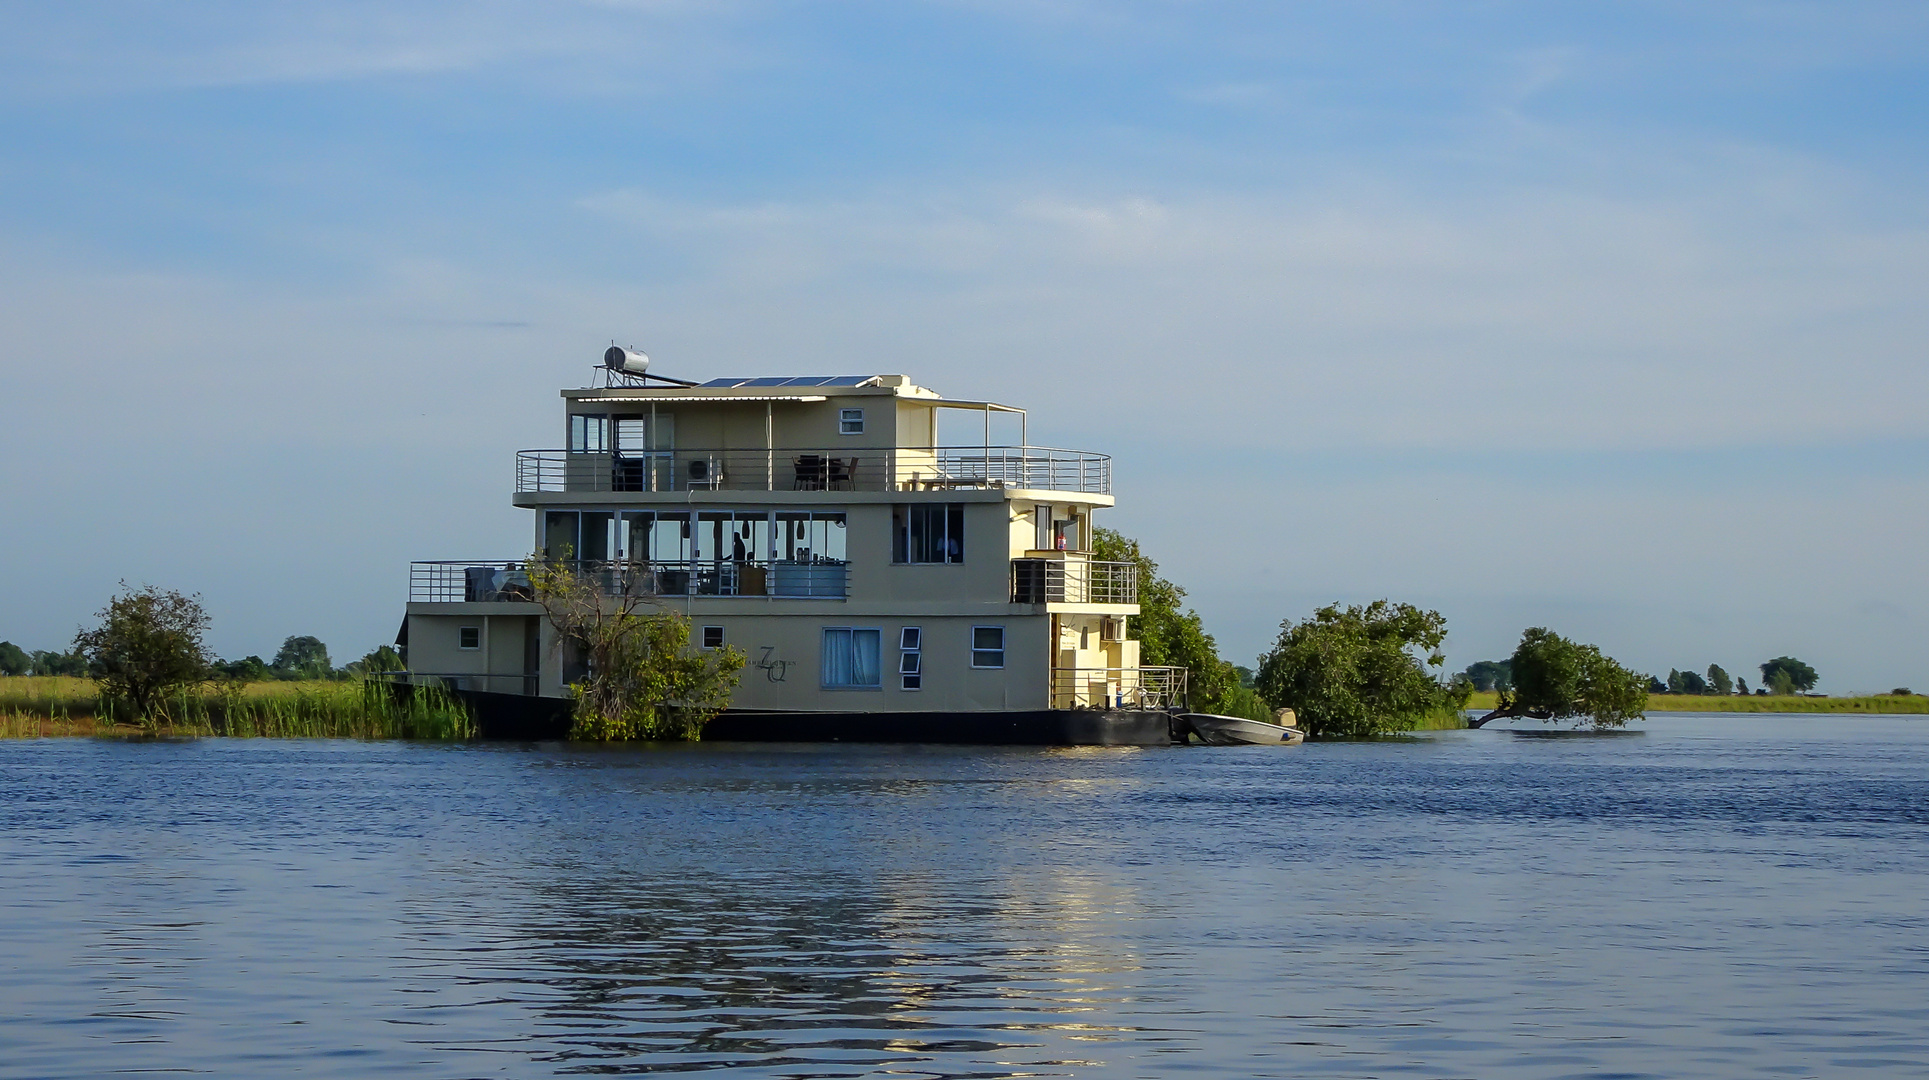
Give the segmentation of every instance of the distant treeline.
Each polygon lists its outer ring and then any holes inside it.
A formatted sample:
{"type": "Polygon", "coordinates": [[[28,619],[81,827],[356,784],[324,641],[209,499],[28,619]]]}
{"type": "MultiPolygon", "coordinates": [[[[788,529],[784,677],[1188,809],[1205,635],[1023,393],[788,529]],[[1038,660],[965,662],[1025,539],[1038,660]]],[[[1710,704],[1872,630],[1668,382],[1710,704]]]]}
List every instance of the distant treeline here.
{"type": "MultiPolygon", "coordinates": [[[[1649,692],[1653,694],[1730,696],[1751,694],[1745,679],[1733,677],[1718,664],[1709,664],[1704,675],[1694,670],[1671,669],[1665,679],[1651,675],[1647,677],[1649,692]]],[[[1783,696],[1810,692],[1820,679],[1817,671],[1810,665],[1793,657],[1784,656],[1760,663],[1761,681],[1752,693],[1758,696],[1783,696]]],[[[1479,692],[1510,691],[1514,688],[1510,660],[1486,660],[1470,665],[1458,676],[1479,692]]],[[[1906,686],[1890,690],[1890,695],[1905,696],[1912,693],[1906,686]]]]}
{"type": "MultiPolygon", "coordinates": [[[[339,668],[333,665],[326,645],[314,636],[289,636],[270,661],[253,654],[237,660],[216,660],[209,666],[219,678],[240,682],[346,680],[358,679],[365,673],[402,670],[403,660],[394,648],[384,645],[339,668]]],[[[79,649],[70,652],[26,651],[9,641],[0,641],[0,676],[90,676],[90,662],[79,649]]]]}

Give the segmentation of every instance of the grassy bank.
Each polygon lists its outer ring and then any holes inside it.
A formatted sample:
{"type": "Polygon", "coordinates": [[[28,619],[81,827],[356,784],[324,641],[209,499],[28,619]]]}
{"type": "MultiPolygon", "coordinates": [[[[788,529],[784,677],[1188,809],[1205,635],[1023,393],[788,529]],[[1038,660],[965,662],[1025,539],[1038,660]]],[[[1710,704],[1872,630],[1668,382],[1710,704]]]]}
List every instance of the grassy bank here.
{"type": "Polygon", "coordinates": [[[436,688],[420,688],[400,699],[386,685],[325,681],[209,685],[177,694],[163,703],[164,716],[144,727],[100,696],[92,680],[70,677],[0,677],[0,738],[133,735],[148,732],[196,736],[463,739],[474,735],[474,723],[464,707],[436,688]]]}
{"type": "Polygon", "coordinates": [[[1414,729],[1418,731],[1441,730],[1458,730],[1466,727],[1466,717],[1460,710],[1442,709],[1429,714],[1420,721],[1414,729]]]}
{"type": "MultiPolygon", "coordinates": [[[[1812,713],[1929,714],[1929,695],[1872,695],[1853,697],[1828,697],[1814,698],[1798,696],[1684,695],[1661,694],[1649,696],[1648,712],[1794,713],[1812,713]]],[[[1492,693],[1475,693],[1468,708],[1484,712],[1496,707],[1496,695],[1492,693]]]]}

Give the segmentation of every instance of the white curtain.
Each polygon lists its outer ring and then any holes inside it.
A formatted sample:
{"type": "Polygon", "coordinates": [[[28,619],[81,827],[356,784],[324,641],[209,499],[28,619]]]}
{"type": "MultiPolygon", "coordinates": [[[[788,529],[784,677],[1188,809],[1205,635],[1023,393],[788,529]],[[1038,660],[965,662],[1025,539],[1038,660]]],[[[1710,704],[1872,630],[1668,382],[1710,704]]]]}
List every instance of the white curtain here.
{"type": "Polygon", "coordinates": [[[881,630],[874,628],[825,628],[822,655],[822,685],[829,687],[881,687],[881,630]]]}

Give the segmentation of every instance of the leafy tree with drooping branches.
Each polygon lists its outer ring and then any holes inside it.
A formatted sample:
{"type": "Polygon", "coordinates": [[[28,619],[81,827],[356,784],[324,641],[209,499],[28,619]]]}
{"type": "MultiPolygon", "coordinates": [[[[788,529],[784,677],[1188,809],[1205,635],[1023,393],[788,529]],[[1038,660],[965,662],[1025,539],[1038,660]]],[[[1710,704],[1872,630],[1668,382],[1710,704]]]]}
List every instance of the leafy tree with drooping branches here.
{"type": "Polygon", "coordinates": [[[1446,636],[1445,620],[1438,612],[1381,599],[1363,606],[1327,605],[1302,622],[1286,622],[1273,649],[1261,658],[1257,685],[1268,706],[1295,709],[1299,726],[1314,736],[1368,737],[1412,730],[1430,715],[1463,709],[1473,689],[1466,679],[1444,680],[1438,672],[1446,661],[1440,650],[1446,636]]]}
{"type": "Polygon", "coordinates": [[[1633,672],[1602,653],[1597,646],[1576,643],[1543,627],[1526,629],[1511,660],[1514,688],[1500,695],[1498,707],[1469,725],[1477,728],[1497,718],[1516,716],[1547,720],[1573,719],[1590,723],[1596,728],[1623,727],[1627,720],[1642,718],[1647,706],[1649,677],[1633,672]]]}
{"type": "Polygon", "coordinates": [[[123,591],[98,613],[99,625],[76,634],[72,651],[85,658],[104,695],[128,704],[137,720],[151,728],[161,719],[161,707],[169,693],[202,683],[211,677],[211,657],[202,640],[210,621],[197,595],[191,596],[149,585],[133,591],[122,582],[123,591]]]}
{"type": "Polygon", "coordinates": [[[1471,684],[1476,691],[1489,692],[1511,688],[1512,684],[1508,660],[1499,661],[1480,661],[1470,665],[1461,673],[1461,677],[1471,684]]]}
{"type": "Polygon", "coordinates": [[[1770,694],[1785,695],[1812,690],[1818,681],[1819,675],[1811,665],[1792,657],[1784,656],[1762,663],[1759,667],[1762,674],[1762,683],[1768,690],[1770,694]]]}
{"type": "Polygon", "coordinates": [[[290,636],[285,639],[269,666],[278,678],[317,680],[330,678],[334,670],[326,645],[315,636],[290,636]]]}
{"type": "Polygon", "coordinates": [[[570,562],[532,555],[525,564],[533,591],[564,648],[576,652],[585,663],[585,677],[570,686],[575,702],[571,738],[588,741],[699,740],[705,724],[727,705],[747,659],[739,649],[691,650],[689,620],[629,588],[608,589],[570,562]]]}

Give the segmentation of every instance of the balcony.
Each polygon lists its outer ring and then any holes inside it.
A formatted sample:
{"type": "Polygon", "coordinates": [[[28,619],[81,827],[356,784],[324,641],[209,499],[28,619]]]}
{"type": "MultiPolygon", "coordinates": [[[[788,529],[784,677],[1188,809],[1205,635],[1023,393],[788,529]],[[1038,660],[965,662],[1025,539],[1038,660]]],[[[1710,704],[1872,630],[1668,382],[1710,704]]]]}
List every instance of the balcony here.
{"type": "Polygon", "coordinates": [[[1137,604],[1138,567],[1136,563],[1092,560],[1081,556],[1070,555],[1060,558],[1023,558],[1011,560],[1011,602],[1021,604],[1067,603],[1074,604],[1137,604]]]}
{"type": "Polygon", "coordinates": [[[517,453],[517,494],[561,492],[788,491],[894,492],[1017,488],[1102,494],[1111,492],[1111,459],[1106,455],[1036,446],[980,446],[970,447],[687,449],[626,453],[526,450],[517,453]]]}
{"type": "Polygon", "coordinates": [[[1054,668],[1051,673],[1051,708],[1127,709],[1162,710],[1187,708],[1187,667],[1150,666],[1126,668],[1054,668]]]}
{"type": "MultiPolygon", "coordinates": [[[[762,597],[778,599],[845,599],[848,594],[848,562],[821,559],[812,561],[780,560],[582,561],[563,564],[592,581],[606,596],[687,597],[762,597]]],[[[534,591],[522,560],[491,561],[413,561],[410,571],[410,601],[429,603],[478,602],[534,602],[534,591]]]]}

